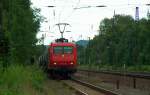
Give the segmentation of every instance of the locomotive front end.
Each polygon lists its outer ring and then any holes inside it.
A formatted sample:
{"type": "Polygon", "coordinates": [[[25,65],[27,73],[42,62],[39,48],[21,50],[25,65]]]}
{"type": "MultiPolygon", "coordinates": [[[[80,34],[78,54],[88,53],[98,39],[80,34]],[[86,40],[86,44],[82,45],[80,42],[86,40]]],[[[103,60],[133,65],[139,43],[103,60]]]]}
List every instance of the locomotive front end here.
{"type": "Polygon", "coordinates": [[[50,53],[50,62],[48,66],[49,69],[55,71],[63,72],[72,73],[76,72],[77,60],[77,53],[76,46],[74,44],[70,43],[61,43],[57,44],[59,43],[53,43],[55,44],[51,44],[50,53]]]}

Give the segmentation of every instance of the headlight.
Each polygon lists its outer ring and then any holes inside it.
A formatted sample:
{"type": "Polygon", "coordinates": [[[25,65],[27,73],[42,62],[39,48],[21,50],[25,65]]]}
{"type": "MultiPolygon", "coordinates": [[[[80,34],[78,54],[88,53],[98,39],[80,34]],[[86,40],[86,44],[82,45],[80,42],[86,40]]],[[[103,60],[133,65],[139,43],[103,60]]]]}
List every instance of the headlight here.
{"type": "Polygon", "coordinates": [[[72,62],[69,64],[73,64],[73,62],[72,62]]]}
{"type": "Polygon", "coordinates": [[[55,65],[58,63],[54,62],[54,66],[55,65]]]}

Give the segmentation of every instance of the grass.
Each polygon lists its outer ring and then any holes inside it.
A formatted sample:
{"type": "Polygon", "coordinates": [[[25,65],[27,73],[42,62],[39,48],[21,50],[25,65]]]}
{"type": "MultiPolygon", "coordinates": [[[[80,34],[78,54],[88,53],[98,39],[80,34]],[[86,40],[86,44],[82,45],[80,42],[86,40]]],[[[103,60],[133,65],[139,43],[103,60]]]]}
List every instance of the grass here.
{"type": "Polygon", "coordinates": [[[62,84],[61,81],[55,80],[51,80],[47,78],[45,73],[40,69],[39,68],[39,67],[35,65],[31,66],[16,65],[12,65],[3,71],[1,67],[0,70],[0,95],[71,95],[72,93],[72,91],[62,84]]]}
{"type": "Polygon", "coordinates": [[[1,68],[0,71],[0,95],[42,95],[40,94],[36,94],[38,93],[42,93],[42,89],[45,78],[46,80],[45,74],[38,68],[39,67],[34,65],[32,66],[15,65],[13,65],[9,66],[4,72],[1,68]]]}

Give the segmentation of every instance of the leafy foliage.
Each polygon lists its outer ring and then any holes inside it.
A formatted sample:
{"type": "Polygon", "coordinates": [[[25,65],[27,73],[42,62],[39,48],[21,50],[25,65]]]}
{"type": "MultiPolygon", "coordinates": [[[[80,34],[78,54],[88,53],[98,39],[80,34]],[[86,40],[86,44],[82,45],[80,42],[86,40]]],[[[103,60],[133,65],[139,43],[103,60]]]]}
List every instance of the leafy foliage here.
{"type": "Polygon", "coordinates": [[[40,69],[35,65],[28,67],[30,66],[16,65],[12,64],[14,65],[9,66],[2,74],[2,70],[0,68],[0,74],[1,72],[0,78],[1,76],[0,83],[0,95],[32,95],[36,92],[37,93],[41,92],[43,88],[42,88],[44,84],[45,79],[46,81],[46,77],[45,75],[42,71],[41,69],[40,69]]]}
{"type": "Polygon", "coordinates": [[[99,35],[89,42],[88,46],[85,51],[85,56],[79,58],[84,58],[81,60],[85,60],[87,61],[83,63],[88,63],[97,64],[97,66],[102,65],[102,64],[116,67],[120,67],[124,66],[124,63],[127,66],[134,66],[149,65],[150,63],[150,23],[149,19],[146,19],[144,18],[138,21],[135,21],[131,16],[125,15],[115,15],[114,17],[110,19],[106,18],[101,22],[99,27],[100,31],[99,30],[99,35]]]}
{"type": "MultiPolygon", "coordinates": [[[[0,23],[2,27],[1,30],[0,34],[2,34],[3,40],[7,39],[7,45],[5,45],[5,49],[7,48],[10,50],[6,53],[8,53],[6,57],[13,63],[13,62],[24,63],[28,63],[28,61],[32,55],[33,56],[36,55],[37,50],[36,49],[36,44],[37,40],[36,38],[36,34],[40,26],[41,17],[39,14],[40,10],[38,9],[33,9],[29,6],[31,6],[30,0],[2,0],[2,2],[0,5],[2,7],[0,7],[2,11],[1,12],[1,18],[0,23]]],[[[2,50],[4,50],[3,48],[2,50]]]]}

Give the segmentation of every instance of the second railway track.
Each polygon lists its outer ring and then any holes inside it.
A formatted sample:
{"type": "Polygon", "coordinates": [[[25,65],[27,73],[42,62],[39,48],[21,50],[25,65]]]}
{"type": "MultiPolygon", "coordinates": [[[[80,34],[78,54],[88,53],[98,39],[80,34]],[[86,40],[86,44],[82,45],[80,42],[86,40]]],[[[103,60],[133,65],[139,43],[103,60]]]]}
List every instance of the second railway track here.
{"type": "Polygon", "coordinates": [[[76,91],[76,95],[120,95],[117,93],[115,93],[111,91],[107,90],[103,88],[98,87],[89,83],[81,81],[82,80],[78,80],[74,78],[70,79],[72,80],[64,80],[63,83],[76,91]]]}

